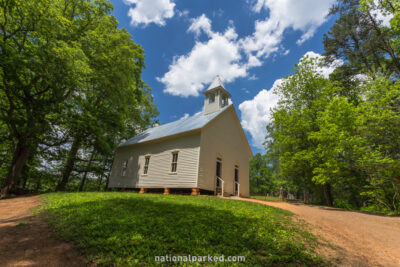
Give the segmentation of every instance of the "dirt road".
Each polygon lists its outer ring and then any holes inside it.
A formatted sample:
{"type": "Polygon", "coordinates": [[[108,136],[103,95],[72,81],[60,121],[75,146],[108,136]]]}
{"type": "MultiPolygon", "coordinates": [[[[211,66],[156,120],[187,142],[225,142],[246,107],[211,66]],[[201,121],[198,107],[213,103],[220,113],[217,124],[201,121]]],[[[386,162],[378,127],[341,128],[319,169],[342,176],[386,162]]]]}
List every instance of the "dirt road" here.
{"type": "Polygon", "coordinates": [[[268,202],[252,199],[243,199],[245,200],[265,204],[290,211],[298,215],[298,217],[312,225],[311,231],[326,240],[332,246],[321,246],[318,252],[330,259],[336,264],[342,266],[400,266],[400,217],[389,217],[369,214],[326,207],[315,206],[300,204],[292,204],[284,202],[268,202]]]}
{"type": "Polygon", "coordinates": [[[36,216],[32,215],[31,209],[41,204],[39,196],[30,196],[28,197],[22,197],[0,200],[0,266],[82,266],[84,262],[83,258],[80,254],[71,244],[57,240],[49,230],[46,223],[36,216]]]}

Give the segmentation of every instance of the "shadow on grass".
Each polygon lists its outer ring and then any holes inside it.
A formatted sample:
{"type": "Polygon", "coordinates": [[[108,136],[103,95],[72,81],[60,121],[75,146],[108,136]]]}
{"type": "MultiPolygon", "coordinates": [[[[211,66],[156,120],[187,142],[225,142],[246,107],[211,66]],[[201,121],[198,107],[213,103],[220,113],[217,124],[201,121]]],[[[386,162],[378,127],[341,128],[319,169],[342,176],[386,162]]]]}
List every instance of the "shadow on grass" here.
{"type": "Polygon", "coordinates": [[[168,255],[187,255],[246,256],[246,264],[275,265],[293,264],[298,265],[320,263],[320,259],[315,257],[309,249],[313,242],[313,238],[293,225],[285,212],[261,205],[250,203],[235,202],[213,198],[198,198],[178,196],[167,196],[127,194],[103,194],[101,198],[86,198],[82,195],[73,194],[65,194],[66,198],[61,198],[54,202],[50,197],[45,205],[46,215],[51,224],[63,239],[70,240],[74,242],[88,254],[96,263],[117,265],[156,264],[153,257],[168,255]],[[69,200],[68,195],[73,198],[78,196],[78,200],[69,200]]]}

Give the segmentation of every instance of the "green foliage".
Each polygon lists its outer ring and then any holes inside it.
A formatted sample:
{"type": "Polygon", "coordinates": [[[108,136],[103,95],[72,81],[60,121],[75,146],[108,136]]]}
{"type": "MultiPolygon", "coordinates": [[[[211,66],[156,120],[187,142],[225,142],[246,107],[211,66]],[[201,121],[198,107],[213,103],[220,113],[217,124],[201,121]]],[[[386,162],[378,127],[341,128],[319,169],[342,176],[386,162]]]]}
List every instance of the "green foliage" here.
{"type": "Polygon", "coordinates": [[[359,106],[360,136],[363,138],[364,144],[360,149],[357,165],[360,170],[367,179],[366,191],[361,194],[369,197],[370,203],[377,207],[377,211],[383,212],[400,213],[400,157],[399,153],[400,149],[400,112],[399,108],[400,98],[400,81],[394,82],[383,77],[379,78],[365,85],[366,97],[368,99],[359,106]]]}
{"type": "MultiPolygon", "coordinates": [[[[295,184],[298,195],[302,193],[305,194],[305,190],[320,190],[318,184],[325,185],[330,181],[321,181],[315,184],[313,170],[318,164],[318,156],[316,152],[318,145],[311,137],[313,133],[319,130],[317,118],[319,113],[323,112],[330,100],[340,89],[316,71],[321,62],[311,58],[304,58],[294,69],[295,74],[287,76],[281,86],[276,89],[274,93],[278,94],[280,98],[278,105],[273,111],[273,119],[271,123],[267,128],[269,133],[266,144],[268,151],[274,153],[279,159],[279,176],[290,184],[295,184]]],[[[329,199],[325,200],[329,205],[329,199]]]]}
{"type": "MultiPolygon", "coordinates": [[[[63,239],[73,241],[96,264],[117,266],[140,265],[155,265],[154,256],[169,255],[241,255],[246,256],[245,264],[254,266],[285,265],[297,266],[322,264],[321,260],[312,250],[316,243],[315,237],[303,230],[291,220],[289,212],[259,204],[239,201],[225,200],[214,197],[193,197],[174,195],[167,196],[150,194],[142,195],[131,193],[60,193],[44,195],[45,204],[41,209],[51,226],[63,239]]],[[[233,264],[222,263],[221,267],[233,264]]]]}
{"type": "Polygon", "coordinates": [[[359,209],[390,214],[400,214],[400,166],[399,161],[400,141],[400,111],[398,107],[400,103],[400,96],[398,76],[400,72],[399,49],[399,21],[400,7],[398,1],[340,0],[331,8],[331,15],[336,15],[337,19],[329,32],[324,38],[325,57],[324,62],[314,59],[304,58],[294,69],[294,74],[287,76],[282,84],[274,92],[279,95],[280,100],[272,115],[272,122],[267,126],[268,134],[266,144],[267,153],[263,163],[273,168],[274,177],[282,184],[290,184],[305,201],[321,204],[326,204],[348,209],[359,209]],[[335,62],[340,59],[344,62],[326,79],[318,72],[318,65],[335,62]],[[392,16],[389,27],[384,26],[376,15],[376,9],[384,14],[392,16]],[[272,159],[275,164],[268,165],[272,159]]]}
{"type": "MultiPolygon", "coordinates": [[[[351,0],[342,0],[337,2],[332,8],[330,14],[338,16],[337,20],[328,33],[324,37],[324,44],[326,60],[329,62],[339,59],[345,60],[346,64],[339,66],[331,76],[332,79],[340,81],[350,87],[355,85],[354,75],[368,73],[373,76],[377,70],[384,70],[390,73],[400,74],[400,63],[398,55],[399,51],[396,47],[396,40],[398,40],[399,32],[395,27],[388,28],[383,26],[381,21],[377,18],[375,10],[379,10],[385,15],[395,14],[399,12],[399,7],[397,1],[393,1],[351,0]]],[[[393,27],[396,19],[392,19],[393,27]]]]}
{"type": "Polygon", "coordinates": [[[256,153],[250,160],[250,173],[249,177],[250,179],[250,183],[251,195],[258,194],[273,194],[274,191],[280,191],[275,182],[273,170],[273,167],[269,166],[265,155],[261,155],[260,153],[256,153]]]}
{"type": "Polygon", "coordinates": [[[398,107],[400,102],[400,83],[378,73],[374,74],[374,79],[369,79],[351,88],[354,92],[351,97],[343,95],[343,90],[349,91],[336,83],[322,77],[317,70],[318,62],[305,58],[295,69],[295,73],[287,77],[282,85],[274,91],[281,97],[278,105],[273,111],[273,120],[267,128],[269,133],[267,145],[268,151],[276,154],[279,159],[278,177],[297,185],[297,194],[303,193],[304,199],[316,203],[323,203],[344,208],[366,209],[384,213],[400,213],[400,165],[399,161],[400,141],[400,111],[398,107]]]}
{"type": "Polygon", "coordinates": [[[349,206],[358,207],[372,204],[377,207],[374,211],[385,212],[399,212],[398,206],[400,202],[399,193],[399,172],[398,153],[400,146],[399,141],[400,131],[398,126],[400,120],[398,106],[400,93],[398,80],[394,82],[382,77],[366,82],[361,88],[365,98],[360,100],[357,106],[353,104],[343,97],[339,97],[333,100],[319,118],[320,130],[312,135],[313,139],[319,142],[317,153],[322,160],[320,166],[314,169],[314,178],[315,182],[326,181],[333,182],[338,189],[336,194],[343,199],[347,197],[349,206]]]}
{"type": "Polygon", "coordinates": [[[119,28],[116,19],[111,15],[112,5],[108,0],[83,1],[79,0],[64,1],[60,0],[35,0],[29,1],[11,0],[0,2],[0,134],[1,140],[0,153],[6,157],[0,163],[0,183],[5,191],[20,186],[36,190],[48,190],[46,184],[54,190],[55,186],[52,178],[56,172],[63,172],[64,188],[72,171],[75,176],[86,177],[88,172],[101,178],[103,172],[109,172],[114,149],[122,140],[132,136],[152,123],[152,119],[157,112],[152,103],[151,89],[141,80],[141,73],[144,66],[144,50],[132,40],[132,36],[124,29],[119,28]],[[39,183],[39,188],[31,186],[39,183]],[[76,149],[72,149],[74,142],[76,149]]]}

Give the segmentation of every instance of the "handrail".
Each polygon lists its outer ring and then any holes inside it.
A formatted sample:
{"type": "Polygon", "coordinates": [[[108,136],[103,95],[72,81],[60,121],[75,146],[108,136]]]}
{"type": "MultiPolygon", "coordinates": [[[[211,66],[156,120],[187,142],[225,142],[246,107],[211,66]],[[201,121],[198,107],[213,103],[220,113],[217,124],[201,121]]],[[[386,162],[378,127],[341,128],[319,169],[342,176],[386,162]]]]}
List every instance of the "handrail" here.
{"type": "Polygon", "coordinates": [[[224,179],[223,181],[220,177],[216,176],[218,180],[219,179],[220,180],[222,185],[221,188],[221,197],[224,197],[224,179]]]}
{"type": "Polygon", "coordinates": [[[234,183],[238,185],[237,196],[240,197],[240,184],[237,182],[234,183]]]}

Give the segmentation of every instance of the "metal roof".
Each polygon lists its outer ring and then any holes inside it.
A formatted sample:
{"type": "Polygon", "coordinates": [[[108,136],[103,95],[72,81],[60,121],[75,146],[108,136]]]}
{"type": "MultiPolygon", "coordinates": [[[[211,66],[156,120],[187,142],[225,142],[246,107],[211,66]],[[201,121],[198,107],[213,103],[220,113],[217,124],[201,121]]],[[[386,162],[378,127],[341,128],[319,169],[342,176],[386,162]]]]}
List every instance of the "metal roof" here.
{"type": "Polygon", "coordinates": [[[208,91],[212,89],[217,87],[221,87],[225,88],[221,80],[219,75],[217,75],[206,91],[208,91]]]}
{"type": "Polygon", "coordinates": [[[231,97],[231,95],[226,89],[223,84],[219,75],[217,75],[206,91],[203,92],[203,94],[205,94],[218,88],[222,88],[223,92],[224,90],[228,96],[231,97]]]}
{"type": "Polygon", "coordinates": [[[232,105],[228,105],[218,111],[205,115],[203,111],[195,114],[187,118],[183,118],[173,122],[150,128],[136,136],[121,144],[120,147],[125,146],[141,143],[173,135],[189,131],[203,128],[207,124],[212,120],[232,105]]]}

